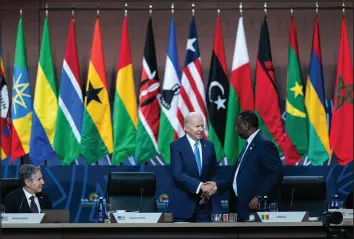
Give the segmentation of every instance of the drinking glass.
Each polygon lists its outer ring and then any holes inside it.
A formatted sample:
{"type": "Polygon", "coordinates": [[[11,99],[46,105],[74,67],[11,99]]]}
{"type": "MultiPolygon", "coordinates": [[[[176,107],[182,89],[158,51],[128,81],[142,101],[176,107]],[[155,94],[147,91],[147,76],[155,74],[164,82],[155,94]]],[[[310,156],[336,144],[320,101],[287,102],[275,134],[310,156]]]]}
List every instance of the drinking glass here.
{"type": "Polygon", "coordinates": [[[278,212],[278,204],[274,202],[275,203],[270,203],[269,206],[269,211],[272,212],[278,212]]]}

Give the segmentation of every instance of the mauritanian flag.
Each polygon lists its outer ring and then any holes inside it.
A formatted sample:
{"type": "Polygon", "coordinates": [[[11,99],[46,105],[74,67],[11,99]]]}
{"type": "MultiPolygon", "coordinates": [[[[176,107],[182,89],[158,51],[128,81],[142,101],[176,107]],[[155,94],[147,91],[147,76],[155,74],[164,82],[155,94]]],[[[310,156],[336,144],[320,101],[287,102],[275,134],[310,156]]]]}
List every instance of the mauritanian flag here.
{"type": "Polygon", "coordinates": [[[300,161],[301,158],[289,138],[285,133],[281,118],[278,96],[276,88],[276,84],[271,52],[269,34],[267,21],[267,17],[265,16],[261,29],[258,53],[258,57],[256,65],[256,79],[255,102],[255,110],[259,117],[260,128],[265,136],[269,138],[272,142],[284,152],[285,156],[285,161],[287,165],[293,165],[300,161]]]}
{"type": "Polygon", "coordinates": [[[288,53],[288,63],[287,84],[286,107],[286,131],[293,144],[300,156],[305,156],[308,152],[308,134],[307,115],[304,103],[304,93],[301,69],[299,59],[299,54],[297,40],[295,21],[292,15],[290,21],[291,22],[290,31],[290,39],[288,53]]]}
{"type": "Polygon", "coordinates": [[[224,147],[225,155],[229,163],[234,164],[244,145],[244,140],[239,137],[235,129],[236,118],[239,113],[246,110],[254,111],[254,95],[250,64],[249,59],[248,50],[242,16],[239,19],[234,50],[232,66],[232,70],[230,82],[229,97],[227,109],[227,113],[225,137],[224,147]]]}
{"type": "Polygon", "coordinates": [[[58,108],[56,84],[52,56],[49,31],[48,22],[48,18],[45,18],[44,22],[44,26],[38,67],[34,100],[34,110],[32,118],[32,125],[30,145],[30,158],[34,164],[42,162],[45,160],[49,159],[55,154],[53,148],[54,134],[58,108]]]}
{"type": "Polygon", "coordinates": [[[330,146],[340,165],[345,165],[353,161],[353,105],[354,101],[353,86],[353,69],[350,46],[346,25],[345,15],[342,18],[341,32],[339,50],[335,91],[334,104],[332,118],[330,137],[330,146]]]}
{"type": "Polygon", "coordinates": [[[306,85],[305,98],[305,106],[308,114],[309,124],[309,148],[308,157],[313,165],[320,165],[331,157],[331,153],[329,143],[329,134],[325,104],[325,98],[322,65],[321,52],[318,17],[316,16],[313,35],[312,43],[311,56],[308,76],[306,85]]]}
{"type": "Polygon", "coordinates": [[[229,90],[228,73],[225,55],[223,39],[220,19],[219,15],[216,20],[216,26],[214,38],[214,43],[211,62],[210,68],[209,79],[207,87],[207,96],[206,102],[208,114],[209,128],[209,133],[208,137],[210,141],[214,143],[217,161],[223,160],[224,156],[224,149],[223,149],[225,137],[225,124],[221,122],[226,122],[227,106],[228,102],[229,90]]]}
{"type": "Polygon", "coordinates": [[[158,139],[159,139],[158,144],[159,151],[162,156],[167,164],[171,163],[170,162],[170,150],[169,146],[172,141],[177,137],[178,130],[183,130],[176,117],[178,105],[179,92],[180,88],[180,76],[178,60],[178,51],[176,42],[174,17],[170,18],[170,29],[168,45],[165,68],[164,81],[161,94],[158,95],[161,107],[160,120],[159,132],[158,139]]]}
{"type": "Polygon", "coordinates": [[[83,113],[83,100],[79,66],[78,59],[75,31],[75,20],[73,17],[70,24],[63,65],[60,86],[58,104],[59,105],[56,123],[54,142],[54,147],[56,152],[61,159],[63,164],[70,164],[80,156],[81,129],[83,113]]]}
{"type": "Polygon", "coordinates": [[[22,18],[21,17],[18,23],[18,28],[16,44],[14,64],[13,80],[12,95],[12,106],[11,111],[13,127],[12,128],[12,140],[11,157],[12,161],[19,158],[24,155],[29,153],[30,145],[31,128],[32,122],[33,101],[31,95],[29,80],[28,75],[28,69],[24,35],[22,18]]]}
{"type": "Polygon", "coordinates": [[[136,144],[136,134],[138,122],[137,102],[134,83],[133,68],[130,47],[128,29],[128,18],[125,16],[123,23],[120,50],[120,55],[118,65],[118,69],[114,102],[113,123],[114,145],[114,150],[112,160],[112,164],[118,164],[123,162],[128,156],[134,156],[136,144]]]}
{"type": "Polygon", "coordinates": [[[111,116],[106,75],[106,70],[104,62],[104,58],[100,28],[100,19],[97,17],[94,30],[91,53],[91,56],[89,64],[87,84],[85,92],[84,105],[85,106],[83,116],[80,151],[81,153],[89,164],[94,163],[103,157],[113,152],[113,140],[112,131],[111,116]]]}
{"type": "Polygon", "coordinates": [[[10,156],[11,152],[11,131],[10,108],[10,103],[7,84],[5,78],[5,74],[3,60],[2,47],[1,40],[0,42],[0,102],[1,106],[0,111],[1,109],[0,122],[0,134],[1,132],[0,139],[1,144],[0,151],[0,155],[2,160],[10,156]]]}
{"type": "Polygon", "coordinates": [[[149,19],[142,66],[142,72],[139,93],[139,106],[138,113],[139,111],[138,129],[136,138],[137,142],[135,154],[137,162],[142,163],[154,158],[158,153],[158,135],[160,116],[160,108],[157,96],[160,90],[160,84],[158,74],[154,40],[152,22],[151,16],[149,19]]]}

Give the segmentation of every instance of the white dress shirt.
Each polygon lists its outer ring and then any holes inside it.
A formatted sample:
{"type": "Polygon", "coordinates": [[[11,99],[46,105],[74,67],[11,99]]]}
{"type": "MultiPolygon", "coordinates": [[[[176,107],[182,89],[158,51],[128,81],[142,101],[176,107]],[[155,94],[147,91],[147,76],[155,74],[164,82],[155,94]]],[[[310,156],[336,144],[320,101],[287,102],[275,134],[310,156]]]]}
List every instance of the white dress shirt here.
{"type": "MultiPolygon", "coordinates": [[[[201,168],[202,170],[202,160],[203,162],[202,153],[202,149],[201,145],[200,140],[197,141],[191,138],[187,133],[186,136],[191,146],[193,154],[194,156],[194,146],[196,142],[197,142],[198,147],[200,155],[200,160],[201,162],[200,161],[201,168]]],[[[202,183],[203,182],[201,182],[198,187],[196,191],[196,194],[198,194],[200,190],[202,183]]]]}
{"type": "Polygon", "coordinates": [[[257,131],[256,131],[248,137],[247,142],[248,143],[246,149],[244,150],[243,155],[241,155],[239,156],[240,164],[239,162],[234,176],[233,185],[233,189],[235,193],[236,196],[238,196],[237,189],[237,184],[236,180],[242,160],[244,156],[247,151],[248,148],[255,137],[260,130],[259,128],[257,131]]]}
{"type": "Polygon", "coordinates": [[[39,202],[38,197],[35,196],[37,195],[33,195],[28,192],[23,188],[23,190],[25,194],[27,201],[28,204],[30,209],[31,209],[31,201],[30,197],[33,196],[34,196],[34,201],[37,206],[39,214],[41,211],[41,210],[39,202]]]}

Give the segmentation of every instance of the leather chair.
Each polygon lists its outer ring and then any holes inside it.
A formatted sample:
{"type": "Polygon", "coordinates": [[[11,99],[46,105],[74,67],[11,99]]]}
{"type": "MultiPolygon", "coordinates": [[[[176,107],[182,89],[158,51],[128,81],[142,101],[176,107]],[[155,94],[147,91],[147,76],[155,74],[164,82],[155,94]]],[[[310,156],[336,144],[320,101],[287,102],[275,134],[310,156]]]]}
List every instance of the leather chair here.
{"type": "Polygon", "coordinates": [[[6,195],[15,190],[21,187],[22,186],[21,181],[20,179],[16,178],[7,178],[5,179],[0,179],[1,191],[0,204],[2,204],[4,199],[6,195]]]}
{"type": "Polygon", "coordinates": [[[113,172],[109,174],[107,186],[107,203],[111,205],[111,210],[120,210],[144,212],[157,212],[157,204],[155,196],[156,188],[156,177],[154,173],[146,172],[113,172]]]}
{"type": "Polygon", "coordinates": [[[310,217],[318,217],[322,218],[323,213],[327,211],[328,207],[326,196],[326,181],[324,177],[320,176],[285,176],[280,187],[279,211],[308,211],[310,217]]]}

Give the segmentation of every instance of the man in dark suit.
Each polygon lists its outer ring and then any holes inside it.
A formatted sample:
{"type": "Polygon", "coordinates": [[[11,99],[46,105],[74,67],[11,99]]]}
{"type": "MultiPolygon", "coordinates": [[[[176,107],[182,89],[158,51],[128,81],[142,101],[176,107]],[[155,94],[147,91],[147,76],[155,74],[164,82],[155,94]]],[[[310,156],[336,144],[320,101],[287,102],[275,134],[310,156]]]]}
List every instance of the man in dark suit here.
{"type": "Polygon", "coordinates": [[[20,169],[20,179],[22,183],[22,187],[17,189],[6,195],[4,199],[5,211],[7,213],[40,213],[44,209],[52,209],[52,203],[49,198],[48,195],[41,191],[44,183],[40,169],[40,166],[27,165],[23,165],[20,169]]]}
{"type": "Polygon", "coordinates": [[[176,222],[209,222],[211,217],[211,203],[209,200],[212,194],[216,192],[217,188],[216,182],[218,179],[218,170],[214,146],[210,141],[203,139],[204,131],[204,121],[200,113],[192,112],[187,114],[184,120],[184,127],[186,135],[175,141],[170,144],[171,160],[171,166],[173,181],[173,185],[170,194],[170,201],[169,206],[176,222]]]}
{"type": "Polygon", "coordinates": [[[238,221],[242,221],[249,220],[249,214],[253,211],[257,210],[258,202],[257,196],[267,196],[270,203],[276,200],[278,189],[283,177],[283,169],[281,160],[279,156],[279,152],[274,144],[265,138],[263,136],[260,130],[257,115],[251,111],[244,111],[239,114],[236,120],[236,129],[240,137],[246,140],[243,148],[238,158],[234,168],[231,181],[232,187],[230,194],[229,205],[230,212],[236,212],[237,214],[238,221]]]}

